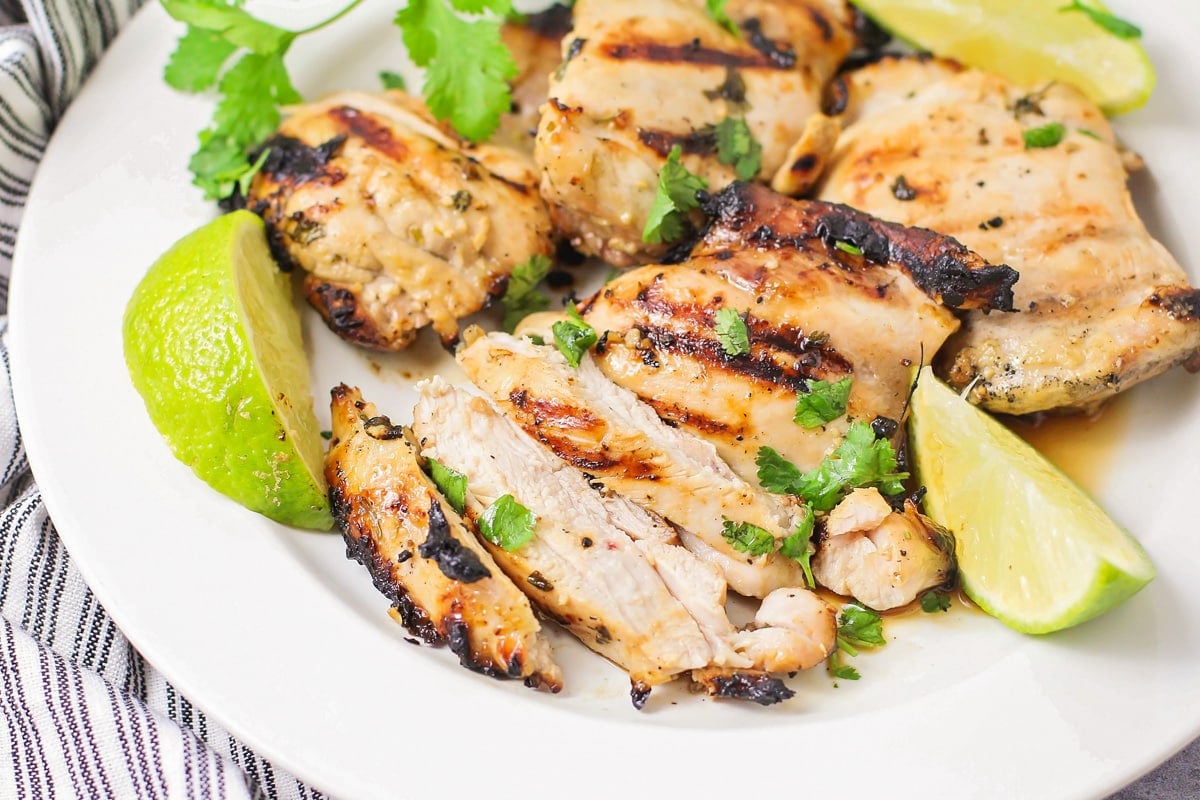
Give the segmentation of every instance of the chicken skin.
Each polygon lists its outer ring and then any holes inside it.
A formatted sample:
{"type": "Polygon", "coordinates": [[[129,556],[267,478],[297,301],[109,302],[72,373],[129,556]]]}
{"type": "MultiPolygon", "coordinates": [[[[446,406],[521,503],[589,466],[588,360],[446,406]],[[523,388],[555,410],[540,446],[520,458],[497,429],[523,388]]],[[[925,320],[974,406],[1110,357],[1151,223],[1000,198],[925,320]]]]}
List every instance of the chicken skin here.
{"type": "Polygon", "coordinates": [[[740,30],[737,34],[723,28],[700,0],[578,0],[574,10],[574,30],[563,39],[563,64],[552,78],[537,135],[535,158],[541,170],[541,189],[558,227],[577,249],[621,267],[657,260],[670,244],[643,242],[643,233],[657,190],[659,173],[673,147],[680,146],[683,164],[716,191],[736,179],[736,167],[720,161],[716,127],[725,120],[742,121],[762,151],[755,177],[768,182],[779,169],[808,161],[796,146],[801,141],[828,148],[831,137],[804,133],[811,117],[818,113],[824,87],[855,42],[852,15],[844,0],[731,0],[723,9],[740,30]]]}
{"type": "Polygon", "coordinates": [[[533,256],[552,252],[550,217],[536,190],[537,176],[526,156],[513,150],[485,145],[472,146],[435,122],[420,103],[399,90],[380,95],[345,92],[293,110],[267,145],[265,160],[248,191],[247,206],[266,220],[273,251],[284,265],[297,265],[305,271],[304,294],[336,334],[354,343],[374,349],[399,350],[411,344],[420,329],[428,325],[448,344],[457,338],[460,318],[479,310],[503,292],[512,270],[533,256]]]}
{"type": "Polygon", "coordinates": [[[1119,392],[1179,364],[1200,368],[1200,295],[1175,259],[1149,234],[1134,210],[1126,184],[1127,172],[1110,127],[1099,109],[1071,86],[1016,87],[1001,77],[932,59],[890,58],[846,75],[841,86],[844,128],[818,195],[902,224],[924,226],[954,237],[991,261],[1008,263],[1019,271],[1014,314],[967,313],[962,331],[951,338],[937,362],[940,373],[957,389],[970,388],[970,399],[993,411],[1020,414],[1066,408],[1091,409],[1119,392]]]}

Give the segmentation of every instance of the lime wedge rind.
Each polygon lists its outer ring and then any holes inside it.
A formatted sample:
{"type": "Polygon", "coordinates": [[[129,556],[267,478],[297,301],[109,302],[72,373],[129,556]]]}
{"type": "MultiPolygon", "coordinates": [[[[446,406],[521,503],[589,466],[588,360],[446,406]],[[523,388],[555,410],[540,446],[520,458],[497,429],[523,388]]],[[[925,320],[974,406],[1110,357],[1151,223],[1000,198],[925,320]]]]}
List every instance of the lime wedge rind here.
{"type": "Polygon", "coordinates": [[[1104,613],[1140,590],[1154,578],[1155,570],[1143,548],[1127,531],[1110,518],[1086,491],[1004,426],[954,393],[925,369],[921,372],[910,421],[910,443],[917,477],[927,488],[924,505],[929,516],[955,533],[960,574],[964,591],[981,608],[1018,631],[1041,634],[1071,627],[1104,613]]]}

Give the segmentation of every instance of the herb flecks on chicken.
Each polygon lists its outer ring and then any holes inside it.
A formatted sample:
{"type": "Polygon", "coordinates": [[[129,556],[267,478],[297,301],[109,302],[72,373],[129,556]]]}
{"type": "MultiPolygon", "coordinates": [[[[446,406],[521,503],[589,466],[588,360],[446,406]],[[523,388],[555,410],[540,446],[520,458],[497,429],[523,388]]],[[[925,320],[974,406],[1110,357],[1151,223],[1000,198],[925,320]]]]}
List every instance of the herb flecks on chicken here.
{"type": "MultiPolygon", "coordinates": [[[[851,12],[843,0],[787,0],[770,4],[748,0],[730,0],[722,9],[740,30],[732,33],[695,1],[680,0],[578,0],[574,12],[574,29],[563,40],[564,63],[552,77],[538,132],[535,155],[542,172],[542,188],[557,225],[577,249],[623,267],[654,260],[669,250],[675,237],[643,236],[658,192],[659,176],[673,148],[679,147],[681,165],[715,192],[740,176],[770,181],[778,170],[805,157],[793,148],[804,136],[809,117],[819,113],[822,90],[854,43],[851,12]]],[[[809,135],[808,146],[832,146],[829,136],[809,135]]]]}
{"type": "Polygon", "coordinates": [[[1015,289],[1015,314],[966,313],[963,330],[951,339],[934,364],[956,389],[970,388],[970,399],[993,411],[1018,414],[1064,408],[1092,408],[1117,393],[1180,364],[1200,369],[1200,295],[1175,259],[1149,234],[1135,212],[1126,184],[1128,155],[1121,152],[1101,111],[1069,85],[1018,87],[1000,77],[934,59],[890,58],[843,76],[844,130],[818,197],[848,204],[888,220],[926,227],[956,238],[988,260],[1009,262],[1022,276],[1015,289]]]}
{"type": "Polygon", "coordinates": [[[447,644],[465,667],[494,677],[520,679],[530,686],[559,691],[563,678],[527,599],[500,570],[466,524],[424,474],[409,431],[388,421],[354,389],[341,384],[332,391],[332,436],[326,466],[334,516],[346,540],[348,554],[366,566],[377,588],[393,602],[393,614],[411,633],[431,644],[447,644]]]}
{"type": "Polygon", "coordinates": [[[401,91],[383,94],[343,93],[292,111],[269,144],[266,159],[249,192],[248,205],[268,222],[274,251],[282,263],[304,269],[304,294],[336,334],[351,342],[376,349],[399,350],[409,345],[427,324],[447,343],[457,339],[460,319],[488,305],[503,293],[510,274],[519,265],[552,252],[550,219],[536,189],[536,176],[526,157],[506,148],[469,144],[433,120],[421,104],[401,91]]]}

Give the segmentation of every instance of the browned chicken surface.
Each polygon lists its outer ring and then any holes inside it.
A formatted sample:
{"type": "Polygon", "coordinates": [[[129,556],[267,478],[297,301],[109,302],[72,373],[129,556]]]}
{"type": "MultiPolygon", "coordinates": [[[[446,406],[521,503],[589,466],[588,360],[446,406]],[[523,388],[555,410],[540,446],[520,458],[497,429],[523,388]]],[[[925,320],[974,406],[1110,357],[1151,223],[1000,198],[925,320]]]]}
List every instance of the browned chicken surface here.
{"type": "Polygon", "coordinates": [[[536,188],[538,178],[525,154],[491,145],[472,146],[435,122],[419,102],[398,90],[380,95],[346,92],[292,110],[268,144],[266,161],[250,187],[246,205],[266,219],[274,252],[283,262],[305,270],[304,294],[336,334],[359,345],[393,351],[409,346],[420,329],[429,324],[445,343],[457,339],[460,318],[479,310],[503,292],[512,270],[535,254],[551,253],[551,223],[536,188]]]}
{"type": "MultiPolygon", "coordinates": [[[[542,173],[541,187],[557,226],[577,249],[623,267],[657,259],[669,246],[643,242],[643,231],[655,196],[659,172],[673,146],[680,146],[686,168],[707,180],[713,192],[735,180],[735,167],[720,163],[714,127],[728,118],[741,119],[762,149],[758,179],[769,180],[782,168],[809,163],[801,149],[793,149],[818,111],[824,86],[855,42],[850,11],[844,0],[731,0],[723,8],[741,31],[736,34],[722,28],[700,0],[578,0],[574,12],[574,30],[563,39],[563,65],[552,77],[538,132],[535,156],[542,173]]],[[[831,137],[809,133],[806,146],[829,148],[831,137]]]]}
{"type": "Polygon", "coordinates": [[[530,686],[559,691],[563,678],[528,600],[476,540],[474,534],[423,473],[413,444],[404,428],[393,425],[355,390],[341,384],[332,391],[332,437],[326,464],[333,513],[347,543],[348,554],[366,566],[377,588],[393,602],[393,613],[410,632],[431,644],[447,644],[465,667],[495,677],[521,679],[530,686]]]}
{"type": "Polygon", "coordinates": [[[583,316],[602,336],[594,356],[604,373],[651,405],[662,419],[713,443],[723,459],[747,480],[755,481],[758,449],[769,445],[803,470],[813,469],[843,439],[850,419],[881,422],[889,436],[903,416],[914,366],[931,356],[959,323],[947,307],[1004,309],[1010,302],[1014,273],[1006,267],[992,267],[954,241],[923,231],[886,224],[840,206],[784,199],[764,187],[736,184],[716,197],[715,217],[707,234],[684,263],[672,266],[646,266],[619,276],[582,305],[583,316]],[[797,397],[815,380],[835,381],[848,376],[852,381],[846,416],[808,431],[793,423],[797,397]],[[745,321],[750,351],[730,355],[719,338],[715,316],[722,309],[734,309],[745,321]]]}
{"type": "Polygon", "coordinates": [[[940,372],[957,388],[971,387],[971,399],[994,411],[1021,414],[1059,408],[1091,408],[1118,392],[1181,363],[1200,368],[1200,296],[1174,258],[1150,236],[1133,207],[1126,185],[1127,173],[1111,129],[1099,109],[1066,84],[1019,88],[999,77],[936,60],[892,58],[854,72],[844,77],[845,127],[819,195],[904,224],[925,226],[956,238],[991,261],[1008,263],[1019,271],[1014,314],[967,313],[963,330],[951,339],[939,360],[940,372]],[[1041,129],[1043,147],[1026,144],[1041,129]]]}

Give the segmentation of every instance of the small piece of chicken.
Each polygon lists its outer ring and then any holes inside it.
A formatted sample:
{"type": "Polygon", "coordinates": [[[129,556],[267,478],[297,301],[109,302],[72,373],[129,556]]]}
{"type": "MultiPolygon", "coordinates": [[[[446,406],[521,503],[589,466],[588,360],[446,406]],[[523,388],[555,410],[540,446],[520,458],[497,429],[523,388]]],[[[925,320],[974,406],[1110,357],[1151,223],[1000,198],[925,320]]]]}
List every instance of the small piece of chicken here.
{"type": "Polygon", "coordinates": [[[953,536],[919,513],[912,501],[906,501],[903,513],[895,512],[876,488],[854,490],[831,511],[817,533],[817,552],[812,561],[812,569],[819,585],[880,611],[896,608],[912,603],[923,591],[947,584],[954,576],[954,541],[953,536]]]}
{"type": "Polygon", "coordinates": [[[512,109],[501,117],[500,127],[489,142],[494,145],[504,146],[532,154],[536,132],[540,117],[540,107],[547,101],[550,76],[560,66],[562,59],[561,41],[572,28],[572,9],[567,5],[556,3],[543,11],[508,20],[501,27],[502,41],[516,62],[517,74],[510,82],[512,97],[512,109]]]}
{"type": "Polygon", "coordinates": [[[1058,83],[1032,89],[1017,87],[1000,77],[932,59],[890,58],[844,76],[841,95],[846,103],[843,133],[817,196],[851,205],[891,221],[928,227],[958,239],[987,259],[1009,263],[1022,274],[1016,288],[1015,315],[967,313],[962,332],[950,340],[938,361],[939,371],[956,389],[971,386],[970,399],[994,411],[1019,414],[1062,408],[1091,409],[1116,393],[1181,363],[1200,369],[1200,297],[1177,262],[1150,236],[1134,210],[1126,185],[1127,172],[1111,128],[1098,108],[1072,87],[1058,83]]]}
{"type": "Polygon", "coordinates": [[[394,351],[408,346],[421,328],[429,324],[447,344],[457,339],[459,319],[480,309],[503,292],[513,269],[533,256],[552,252],[550,219],[536,188],[537,178],[526,155],[504,148],[469,144],[433,120],[423,105],[399,90],[380,95],[346,92],[292,110],[267,145],[266,160],[250,186],[246,206],[265,218],[273,251],[283,264],[305,269],[304,294],[336,334],[359,345],[394,351]]]}
{"type": "Polygon", "coordinates": [[[990,267],[955,241],[921,230],[885,224],[845,207],[787,199],[759,186],[735,184],[714,198],[714,221],[687,261],[675,266],[647,266],[616,277],[582,305],[583,317],[602,335],[594,357],[605,374],[652,406],[661,418],[711,442],[729,465],[746,480],[756,481],[758,450],[769,445],[802,470],[814,469],[844,437],[850,420],[880,421],[877,430],[889,437],[903,418],[914,366],[932,356],[959,323],[946,307],[1006,308],[1016,275],[1007,267],[990,267]],[[847,376],[853,378],[846,415],[809,431],[793,423],[798,393],[808,392],[810,380],[836,381],[847,376]],[[746,323],[749,352],[730,354],[722,343],[716,317],[721,309],[734,309],[746,323]]]}
{"type": "Polygon", "coordinates": [[[648,405],[606,378],[586,354],[576,369],[553,345],[540,345],[502,333],[493,333],[476,339],[457,353],[457,360],[469,377],[530,434],[570,465],[584,471],[593,480],[671,521],[681,530],[684,545],[719,567],[730,587],[742,595],[761,598],[778,588],[804,586],[804,576],[800,564],[774,550],[804,525],[805,511],[794,498],[767,493],[739,477],[718,456],[711,443],[665,425],[648,405]],[[731,526],[751,525],[773,536],[772,551],[758,556],[737,548],[726,536],[731,526]]]}
{"type": "MultiPolygon", "coordinates": [[[[792,149],[802,138],[810,117],[819,112],[823,88],[854,44],[853,17],[845,0],[730,0],[723,9],[741,31],[736,34],[723,28],[702,0],[578,0],[574,12],[574,30],[563,39],[563,64],[552,79],[538,130],[535,157],[542,172],[541,189],[557,225],[576,249],[622,267],[658,259],[670,245],[643,242],[643,231],[656,194],[659,172],[673,146],[680,146],[685,167],[708,181],[709,190],[716,191],[735,179],[735,167],[720,162],[716,126],[726,119],[742,119],[762,151],[757,177],[770,181],[788,157],[808,164],[807,153],[792,149]]],[[[805,141],[827,148],[833,143],[828,136],[809,136],[805,141]]],[[[814,163],[826,154],[814,153],[814,163]]]]}
{"type": "Polygon", "coordinates": [[[404,429],[379,414],[373,404],[363,401],[359,391],[341,384],[332,391],[332,438],[326,464],[333,514],[345,538],[348,556],[361,562],[371,574],[376,587],[393,602],[393,614],[414,635],[433,645],[448,644],[464,667],[495,677],[520,679],[530,686],[559,691],[563,678],[527,599],[500,569],[422,471],[415,450],[404,429]]]}
{"type": "Polygon", "coordinates": [[[634,536],[660,542],[674,539],[674,533],[620,497],[604,497],[589,487],[586,480],[554,457],[486,401],[435,378],[420,384],[420,397],[414,412],[414,429],[422,442],[423,454],[468,477],[467,516],[476,519],[505,494],[536,515],[534,538],[512,551],[487,542],[492,557],[542,611],[568,628],[586,645],[630,673],[635,700],[643,700],[651,687],[712,662],[713,652],[697,623],[668,589],[634,536]]]}

